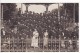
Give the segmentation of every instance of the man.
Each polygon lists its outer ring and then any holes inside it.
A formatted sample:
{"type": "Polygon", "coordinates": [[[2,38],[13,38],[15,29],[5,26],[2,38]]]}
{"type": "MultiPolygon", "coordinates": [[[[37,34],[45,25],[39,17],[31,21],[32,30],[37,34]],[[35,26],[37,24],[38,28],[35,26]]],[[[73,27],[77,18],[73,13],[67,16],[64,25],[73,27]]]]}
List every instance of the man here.
{"type": "Polygon", "coordinates": [[[1,35],[5,35],[5,31],[3,26],[1,30],[1,35]]]}
{"type": "Polygon", "coordinates": [[[20,18],[21,14],[21,8],[19,8],[18,15],[20,18]]]}
{"type": "Polygon", "coordinates": [[[48,33],[47,29],[45,33],[44,31],[44,38],[43,36],[44,41],[43,44],[45,48],[48,47],[48,33]]]}
{"type": "Polygon", "coordinates": [[[31,46],[35,48],[36,47],[38,47],[38,38],[39,34],[37,30],[35,29],[33,32],[32,43],[31,41],[31,46]]]}
{"type": "Polygon", "coordinates": [[[68,49],[71,50],[72,50],[73,45],[72,44],[72,40],[70,38],[69,42],[69,46],[68,49]]]}

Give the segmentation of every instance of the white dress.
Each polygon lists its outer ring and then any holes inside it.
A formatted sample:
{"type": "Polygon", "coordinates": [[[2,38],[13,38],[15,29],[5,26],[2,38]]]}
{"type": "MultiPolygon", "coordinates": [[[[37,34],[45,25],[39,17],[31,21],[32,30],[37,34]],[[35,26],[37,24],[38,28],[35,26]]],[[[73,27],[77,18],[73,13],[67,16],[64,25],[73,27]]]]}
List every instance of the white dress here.
{"type": "Polygon", "coordinates": [[[39,33],[36,31],[34,31],[33,34],[31,45],[31,46],[36,47],[38,47],[38,39],[39,33]]]}
{"type": "Polygon", "coordinates": [[[44,32],[44,43],[43,41],[44,46],[47,46],[48,44],[48,32],[44,32]]]}

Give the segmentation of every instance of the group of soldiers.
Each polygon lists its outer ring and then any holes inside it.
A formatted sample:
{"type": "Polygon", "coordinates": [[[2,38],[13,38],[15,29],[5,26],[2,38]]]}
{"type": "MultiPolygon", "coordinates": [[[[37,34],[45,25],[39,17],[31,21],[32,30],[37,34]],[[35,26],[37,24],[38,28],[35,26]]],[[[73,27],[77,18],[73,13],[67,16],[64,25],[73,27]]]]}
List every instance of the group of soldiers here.
{"type": "MultiPolygon", "coordinates": [[[[30,35],[31,39],[31,45],[30,43],[31,47],[37,48],[35,47],[39,47],[39,38],[40,36],[43,40],[43,45],[46,49],[47,48],[49,43],[49,39],[52,39],[48,37],[54,36],[53,37],[53,38],[57,38],[59,40],[60,37],[62,40],[62,35],[64,39],[69,39],[66,37],[72,38],[73,37],[77,37],[78,40],[78,31],[77,33],[78,29],[78,27],[76,31],[74,30],[72,30],[75,25],[73,23],[71,27],[68,26],[70,21],[73,19],[69,20],[68,21],[68,17],[61,16],[63,17],[59,18],[62,20],[60,21],[58,21],[58,18],[56,13],[52,13],[46,14],[47,13],[42,14],[32,13],[34,14],[30,13],[26,13],[22,15],[20,14],[21,15],[14,18],[8,22],[9,21],[4,22],[6,23],[5,26],[6,27],[2,27],[2,31],[1,32],[3,36],[6,36],[6,32],[9,32],[9,35],[13,37],[16,37],[14,36],[19,37],[21,36],[21,38],[27,36],[28,36],[28,39],[30,35]],[[6,28],[6,31],[3,29],[6,28]],[[34,30],[35,31],[32,30],[33,28],[34,30]],[[61,37],[58,36],[61,35],[61,37]],[[11,31],[8,31],[9,30],[11,31]],[[10,33],[11,32],[13,33],[10,33]]],[[[61,46],[67,48],[68,46],[69,45],[65,43],[65,40],[62,41],[61,39],[61,46]]],[[[66,41],[70,43],[69,44],[72,48],[73,41],[70,39],[66,41]]],[[[59,45],[59,43],[58,43],[54,45],[59,45]]],[[[71,23],[70,24],[71,26],[71,23]]]]}

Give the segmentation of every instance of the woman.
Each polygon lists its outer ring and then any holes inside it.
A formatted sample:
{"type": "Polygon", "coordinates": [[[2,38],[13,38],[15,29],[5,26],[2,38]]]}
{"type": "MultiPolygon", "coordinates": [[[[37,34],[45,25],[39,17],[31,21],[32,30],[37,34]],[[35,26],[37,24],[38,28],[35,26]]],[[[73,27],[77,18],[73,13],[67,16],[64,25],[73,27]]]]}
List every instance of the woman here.
{"type": "Polygon", "coordinates": [[[38,47],[38,38],[39,34],[37,30],[35,29],[33,33],[32,41],[31,46],[35,48],[36,47],[38,47]]]}
{"type": "Polygon", "coordinates": [[[48,34],[47,29],[45,33],[44,31],[44,42],[43,43],[44,47],[47,47],[48,45],[48,34]]]}

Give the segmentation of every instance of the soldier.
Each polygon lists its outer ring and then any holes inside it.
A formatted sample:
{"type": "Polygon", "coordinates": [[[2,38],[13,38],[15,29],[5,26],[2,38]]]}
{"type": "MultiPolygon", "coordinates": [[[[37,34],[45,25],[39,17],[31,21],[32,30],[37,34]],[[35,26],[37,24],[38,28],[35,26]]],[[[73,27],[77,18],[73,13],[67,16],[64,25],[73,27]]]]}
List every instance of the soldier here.
{"type": "Polygon", "coordinates": [[[21,14],[21,8],[19,8],[18,15],[20,18],[21,14]]]}
{"type": "Polygon", "coordinates": [[[3,26],[1,30],[1,35],[5,35],[5,31],[3,26]]]}

